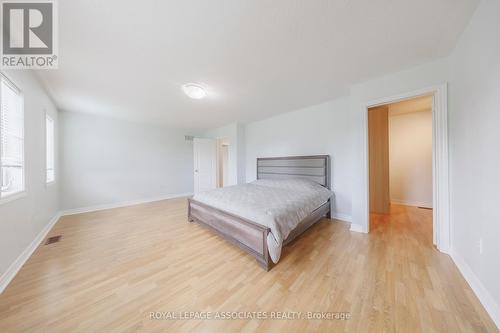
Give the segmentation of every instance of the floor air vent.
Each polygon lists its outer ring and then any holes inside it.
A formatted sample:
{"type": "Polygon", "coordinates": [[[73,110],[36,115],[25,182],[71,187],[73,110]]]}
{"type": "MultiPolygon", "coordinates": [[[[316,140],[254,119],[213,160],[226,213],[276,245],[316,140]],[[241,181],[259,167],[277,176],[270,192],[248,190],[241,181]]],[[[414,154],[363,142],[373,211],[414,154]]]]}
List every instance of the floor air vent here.
{"type": "Polygon", "coordinates": [[[46,240],[45,245],[53,244],[54,243],[59,242],[62,237],[61,235],[57,235],[59,236],[54,236],[50,237],[46,240]]]}

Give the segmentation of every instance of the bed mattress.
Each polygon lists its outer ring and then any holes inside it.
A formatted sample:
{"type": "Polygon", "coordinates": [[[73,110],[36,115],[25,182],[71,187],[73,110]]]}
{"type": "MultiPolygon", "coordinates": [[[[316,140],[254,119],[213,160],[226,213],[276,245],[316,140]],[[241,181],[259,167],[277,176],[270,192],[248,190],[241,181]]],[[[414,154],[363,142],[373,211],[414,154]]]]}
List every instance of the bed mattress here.
{"type": "Polygon", "coordinates": [[[267,239],[269,254],[273,262],[277,263],[280,257],[283,243],[290,233],[298,226],[300,222],[328,200],[333,194],[330,190],[314,182],[302,179],[261,179],[247,184],[231,186],[198,193],[192,199],[221,210],[249,220],[269,228],[270,232],[267,239]]]}

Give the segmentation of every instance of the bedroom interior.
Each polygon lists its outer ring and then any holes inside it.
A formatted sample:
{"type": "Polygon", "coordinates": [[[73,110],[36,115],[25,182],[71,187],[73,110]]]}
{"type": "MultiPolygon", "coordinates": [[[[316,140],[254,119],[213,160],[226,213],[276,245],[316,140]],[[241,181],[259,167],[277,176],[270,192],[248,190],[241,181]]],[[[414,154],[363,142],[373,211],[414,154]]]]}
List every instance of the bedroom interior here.
{"type": "Polygon", "coordinates": [[[500,2],[496,0],[351,1],[337,0],[260,2],[230,1],[137,2],[112,0],[39,1],[49,6],[2,1],[0,92],[0,321],[1,332],[89,332],[226,331],[271,332],[280,331],[411,332],[499,332],[500,322],[500,241],[500,225],[497,213],[500,158],[495,152],[500,138],[496,125],[500,122],[500,2]],[[12,63],[26,52],[11,53],[13,48],[39,51],[49,47],[57,62],[56,68],[12,63]]]}

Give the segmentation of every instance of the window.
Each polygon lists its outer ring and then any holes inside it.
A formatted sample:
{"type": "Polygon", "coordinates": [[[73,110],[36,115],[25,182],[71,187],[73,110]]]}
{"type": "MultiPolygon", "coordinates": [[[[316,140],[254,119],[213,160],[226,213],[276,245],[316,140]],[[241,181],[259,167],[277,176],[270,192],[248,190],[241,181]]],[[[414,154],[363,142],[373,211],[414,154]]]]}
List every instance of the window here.
{"type": "Polygon", "coordinates": [[[54,152],[55,148],[54,143],[55,143],[54,138],[54,122],[50,116],[46,115],[46,182],[49,183],[53,182],[55,179],[55,172],[54,167],[55,163],[54,152]]]}
{"type": "Polygon", "coordinates": [[[23,103],[21,92],[15,85],[0,74],[0,168],[1,172],[0,193],[0,200],[13,195],[24,191],[24,126],[23,103]]]}

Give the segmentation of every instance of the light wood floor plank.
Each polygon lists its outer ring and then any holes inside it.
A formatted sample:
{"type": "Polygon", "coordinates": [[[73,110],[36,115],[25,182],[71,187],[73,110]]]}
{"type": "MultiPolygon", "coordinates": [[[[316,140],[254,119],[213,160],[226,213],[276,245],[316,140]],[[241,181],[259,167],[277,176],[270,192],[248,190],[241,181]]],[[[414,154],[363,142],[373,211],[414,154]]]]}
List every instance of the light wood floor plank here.
{"type": "Polygon", "coordinates": [[[432,245],[432,211],[394,205],[390,215],[372,215],[372,231],[368,235],[350,232],[348,223],[324,219],[283,250],[281,262],[269,272],[263,271],[251,257],[201,226],[187,222],[187,201],[181,198],[98,212],[62,217],[48,236],[63,235],[59,243],[40,246],[0,297],[0,327],[2,332],[163,332],[167,331],[182,332],[195,331],[212,332],[293,332],[316,331],[381,332],[497,332],[496,328],[448,255],[440,254],[432,245]],[[351,320],[151,320],[150,311],[245,311],[350,312],[351,320]]]}

